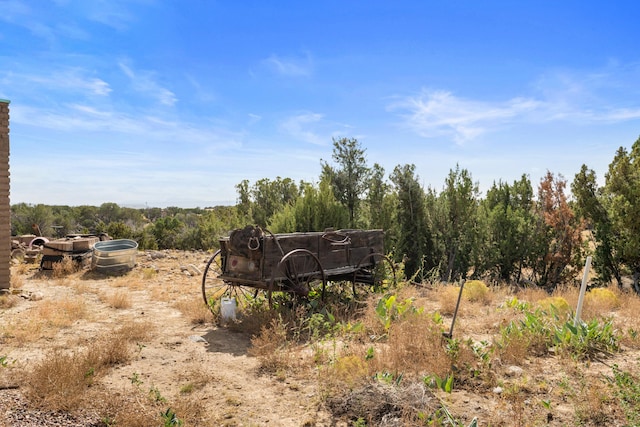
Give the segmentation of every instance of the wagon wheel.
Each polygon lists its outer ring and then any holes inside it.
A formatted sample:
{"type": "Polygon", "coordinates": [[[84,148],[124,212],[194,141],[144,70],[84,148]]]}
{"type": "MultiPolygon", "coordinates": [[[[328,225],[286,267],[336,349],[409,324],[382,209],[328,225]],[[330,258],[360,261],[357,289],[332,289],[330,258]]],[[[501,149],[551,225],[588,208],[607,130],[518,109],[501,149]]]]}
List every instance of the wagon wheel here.
{"type": "Polygon", "coordinates": [[[272,303],[271,295],[275,281],[280,281],[280,290],[291,293],[295,296],[309,297],[319,293],[321,299],[324,299],[326,284],[326,276],[319,260],[315,254],[305,249],[295,249],[282,257],[278,264],[271,282],[271,289],[268,291],[269,295],[269,302],[272,303]]]}
{"type": "Polygon", "coordinates": [[[372,287],[375,292],[386,287],[393,287],[397,283],[395,267],[390,258],[385,255],[378,253],[372,253],[363,257],[357,265],[352,282],[354,299],[356,296],[356,283],[364,284],[372,287]]]}
{"type": "Polygon", "coordinates": [[[216,308],[219,310],[219,302],[222,297],[235,298],[237,305],[242,307],[250,299],[254,299],[257,295],[258,290],[250,287],[227,281],[217,278],[223,272],[223,261],[221,251],[217,250],[208,262],[203,273],[202,284],[202,295],[205,303],[215,317],[217,315],[216,308]]]}

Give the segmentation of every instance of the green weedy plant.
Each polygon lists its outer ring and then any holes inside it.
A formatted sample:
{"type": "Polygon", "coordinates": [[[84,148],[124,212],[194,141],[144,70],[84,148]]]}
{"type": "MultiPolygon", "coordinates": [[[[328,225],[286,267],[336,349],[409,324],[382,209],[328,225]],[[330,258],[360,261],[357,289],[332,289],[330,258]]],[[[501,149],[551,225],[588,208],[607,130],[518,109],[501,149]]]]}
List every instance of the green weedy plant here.
{"type": "Polygon", "coordinates": [[[531,304],[525,301],[520,301],[517,297],[513,296],[513,297],[504,302],[501,306],[502,307],[510,308],[514,309],[518,311],[523,311],[528,310],[531,306],[531,304]]]}
{"type": "Polygon", "coordinates": [[[442,378],[435,374],[427,375],[423,378],[423,382],[427,387],[432,388],[436,388],[441,390],[447,393],[451,393],[453,391],[454,377],[452,373],[442,378]]]}
{"type": "Polygon", "coordinates": [[[581,323],[575,326],[572,321],[562,321],[556,310],[551,305],[551,314],[538,308],[533,312],[524,310],[524,318],[520,320],[511,322],[501,330],[501,339],[497,345],[506,347],[512,339],[524,339],[527,343],[529,349],[534,349],[536,353],[543,354],[553,347],[564,350],[572,356],[578,359],[583,359],[592,357],[602,353],[610,354],[619,350],[619,334],[614,328],[611,319],[601,323],[598,319],[594,319],[587,323],[581,323]]]}
{"type": "Polygon", "coordinates": [[[524,311],[524,318],[516,321],[512,321],[507,325],[501,329],[501,337],[497,344],[500,347],[506,347],[513,341],[525,342],[528,350],[533,351],[538,354],[546,353],[552,345],[552,329],[549,318],[544,311],[536,308],[536,312],[524,311]]]}
{"type": "Polygon", "coordinates": [[[399,303],[395,295],[384,295],[379,301],[375,310],[379,320],[381,321],[384,327],[385,331],[388,331],[393,321],[400,318],[410,310],[414,311],[421,311],[422,309],[416,309],[413,305],[413,299],[409,298],[399,303]]]}
{"type": "Polygon", "coordinates": [[[134,372],[130,378],[131,383],[137,387],[144,383],[143,382],[140,378],[138,373],[134,372]]]}
{"type": "Polygon", "coordinates": [[[365,356],[365,360],[368,360],[366,361],[373,359],[375,356],[375,351],[374,347],[368,347],[365,356]]]}
{"type": "Polygon", "coordinates": [[[308,331],[308,340],[317,340],[334,334],[340,327],[336,322],[335,316],[324,308],[321,312],[315,313],[303,320],[302,325],[302,329],[308,331]]]}
{"type": "Polygon", "coordinates": [[[557,326],[555,332],[555,343],[561,348],[565,349],[574,357],[580,359],[590,358],[601,353],[610,354],[619,350],[619,338],[611,320],[600,323],[597,319],[593,319],[587,323],[580,323],[576,326],[571,322],[567,322],[560,326],[557,326]]]}
{"type": "Polygon", "coordinates": [[[386,384],[394,384],[397,386],[400,384],[403,378],[403,373],[398,374],[394,374],[387,371],[382,371],[384,372],[377,372],[374,377],[377,380],[382,382],[386,384]]]}
{"type": "Polygon", "coordinates": [[[158,402],[166,402],[166,398],[163,397],[157,387],[154,386],[150,388],[149,393],[149,394],[153,401],[158,402]]]}
{"type": "Polygon", "coordinates": [[[618,366],[614,364],[613,367],[613,378],[609,378],[610,383],[614,389],[626,416],[629,426],[636,426],[640,425],[640,381],[629,373],[620,370],[618,366]]]}
{"type": "Polygon", "coordinates": [[[183,425],[183,421],[179,419],[174,411],[170,408],[169,408],[164,412],[160,412],[164,427],[182,426],[183,425]]]}
{"type": "MultiPolygon", "coordinates": [[[[425,417],[425,421],[427,421],[428,425],[449,425],[455,427],[466,427],[462,422],[455,419],[442,400],[440,400],[440,408],[433,415],[429,417],[425,417]]],[[[467,427],[478,427],[478,421],[475,416],[467,427]]]]}

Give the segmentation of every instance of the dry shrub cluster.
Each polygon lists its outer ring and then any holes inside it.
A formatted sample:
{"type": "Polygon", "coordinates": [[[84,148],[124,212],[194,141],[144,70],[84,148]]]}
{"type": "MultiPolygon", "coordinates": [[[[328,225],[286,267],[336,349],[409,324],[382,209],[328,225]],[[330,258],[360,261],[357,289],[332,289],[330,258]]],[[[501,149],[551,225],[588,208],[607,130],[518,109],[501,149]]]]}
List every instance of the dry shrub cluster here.
{"type": "Polygon", "coordinates": [[[575,408],[574,406],[575,417],[579,425],[589,425],[598,426],[615,425],[619,414],[615,414],[619,410],[611,394],[611,389],[606,382],[602,381],[602,378],[586,378],[578,374],[578,382],[576,385],[575,408]]]}
{"type": "Polygon", "coordinates": [[[288,338],[289,332],[286,324],[281,317],[275,317],[270,322],[262,327],[259,333],[250,340],[252,345],[249,351],[249,355],[259,358],[260,362],[260,367],[263,372],[273,374],[282,377],[286,376],[286,373],[296,368],[297,358],[292,350],[293,344],[288,338]]]}
{"type": "Polygon", "coordinates": [[[585,295],[583,308],[581,317],[587,320],[600,317],[604,314],[608,315],[613,312],[618,310],[621,306],[622,295],[618,289],[611,287],[613,288],[595,288],[588,291],[585,295]]]}
{"type": "Polygon", "coordinates": [[[351,425],[382,426],[396,426],[425,425],[426,419],[420,419],[420,414],[432,414],[440,408],[440,401],[422,383],[403,383],[398,386],[377,382],[363,384],[354,388],[344,388],[326,399],[325,405],[337,419],[351,420],[351,425]]]}
{"type": "Polygon", "coordinates": [[[53,300],[44,300],[39,303],[34,310],[36,314],[35,322],[40,321],[44,322],[49,326],[53,326],[59,328],[64,328],[70,326],[77,321],[83,319],[88,319],[92,316],[87,303],[83,298],[76,296],[71,296],[63,299],[53,300]]]}
{"type": "Polygon", "coordinates": [[[563,318],[567,316],[571,312],[571,308],[569,304],[565,298],[561,296],[551,296],[541,299],[537,301],[536,305],[546,312],[546,313],[555,314],[563,318]]]}
{"type": "Polygon", "coordinates": [[[430,372],[442,377],[446,376],[451,368],[451,359],[447,354],[443,334],[442,326],[433,322],[429,315],[424,312],[415,312],[408,315],[401,321],[393,324],[389,330],[386,345],[380,347],[380,354],[371,359],[373,372],[399,372],[416,375],[421,373],[430,372]]]}
{"type": "Polygon", "coordinates": [[[99,295],[101,300],[106,304],[112,308],[117,309],[122,309],[131,308],[132,304],[131,297],[130,293],[126,290],[119,289],[114,292],[101,292],[99,295]]]}
{"type": "Polygon", "coordinates": [[[16,306],[19,301],[19,297],[15,295],[9,294],[0,294],[0,309],[7,309],[16,306]]]}
{"type": "Polygon", "coordinates": [[[452,315],[455,311],[457,305],[460,313],[466,313],[468,308],[469,303],[475,303],[481,305],[487,305],[493,302],[495,296],[492,290],[483,281],[477,280],[468,280],[462,286],[462,294],[460,296],[461,286],[445,284],[440,285],[435,288],[437,295],[437,299],[439,303],[439,311],[444,315],[452,315]],[[457,303],[461,298],[460,304],[457,303]]]}
{"type": "Polygon", "coordinates": [[[213,322],[213,316],[211,312],[203,302],[201,295],[193,295],[188,297],[180,299],[174,302],[173,306],[179,310],[189,321],[192,324],[199,325],[213,322]]]}
{"type": "Polygon", "coordinates": [[[111,287],[116,288],[126,288],[130,290],[141,290],[146,288],[146,285],[140,277],[132,272],[126,272],[128,273],[114,278],[109,283],[111,287]]]}
{"type": "Polygon", "coordinates": [[[110,368],[116,365],[129,363],[133,355],[131,344],[147,338],[150,328],[148,324],[130,322],[126,326],[93,341],[86,347],[71,351],[64,349],[55,349],[44,355],[43,359],[36,363],[32,369],[25,373],[24,382],[26,386],[25,396],[36,406],[53,411],[74,411],[91,404],[90,386],[110,368]]]}
{"type": "Polygon", "coordinates": [[[58,262],[52,263],[52,274],[54,278],[62,278],[71,274],[78,272],[80,268],[79,264],[75,262],[72,258],[68,256],[64,256],[62,260],[58,262]]]}
{"type": "Polygon", "coordinates": [[[68,297],[55,300],[45,300],[41,301],[32,310],[26,311],[18,320],[0,324],[0,336],[5,340],[9,340],[14,344],[19,346],[37,341],[44,337],[52,337],[62,328],[68,328],[78,321],[85,319],[90,319],[92,315],[85,300],[77,296],[68,296],[68,297]]]}
{"type": "Polygon", "coordinates": [[[22,289],[24,285],[24,280],[23,276],[25,273],[19,269],[15,268],[11,274],[10,281],[10,288],[13,289],[22,289]]]}
{"type": "Polygon", "coordinates": [[[624,326],[620,328],[623,333],[622,343],[626,346],[633,349],[640,349],[640,316],[637,314],[640,313],[640,297],[629,297],[629,295],[625,295],[621,300],[621,305],[618,309],[619,316],[625,320],[624,326]]]}

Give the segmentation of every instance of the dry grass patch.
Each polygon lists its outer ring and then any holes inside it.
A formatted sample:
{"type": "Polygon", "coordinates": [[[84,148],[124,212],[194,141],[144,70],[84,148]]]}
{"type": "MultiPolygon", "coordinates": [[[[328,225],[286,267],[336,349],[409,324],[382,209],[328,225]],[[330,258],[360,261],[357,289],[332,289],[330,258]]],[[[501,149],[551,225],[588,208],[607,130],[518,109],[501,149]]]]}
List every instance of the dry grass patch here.
{"type": "Polygon", "coordinates": [[[84,295],[92,292],[93,291],[86,280],[75,280],[70,283],[70,285],[75,291],[77,295],[84,295]]]}
{"type": "Polygon", "coordinates": [[[464,283],[463,288],[463,296],[466,301],[473,302],[477,302],[481,303],[485,305],[490,303],[493,299],[492,293],[490,289],[483,281],[477,280],[469,280],[464,283]]]}
{"type": "Polygon", "coordinates": [[[427,423],[426,417],[436,412],[440,406],[440,401],[422,383],[404,381],[398,386],[374,381],[355,388],[343,388],[338,390],[326,399],[325,405],[331,412],[336,420],[343,421],[344,425],[381,426],[399,426],[446,425],[443,423],[427,423]]]}
{"type": "Polygon", "coordinates": [[[442,325],[435,323],[429,314],[417,312],[408,315],[401,321],[393,324],[389,330],[386,345],[380,347],[380,353],[371,358],[370,365],[374,372],[388,372],[410,374],[429,373],[444,377],[451,370],[451,360],[445,350],[442,325]]]}
{"type": "Polygon", "coordinates": [[[11,343],[17,346],[22,346],[39,340],[46,337],[54,337],[60,328],[67,328],[71,326],[79,320],[91,318],[91,314],[85,301],[78,297],[57,300],[47,300],[39,301],[33,309],[24,312],[19,319],[5,323],[0,326],[0,335],[4,341],[11,343]]]}
{"type": "Polygon", "coordinates": [[[179,299],[172,305],[177,309],[188,319],[191,324],[198,325],[209,323],[213,321],[213,316],[211,312],[205,304],[201,296],[199,295],[193,295],[186,298],[179,299]]]}
{"type": "Polygon", "coordinates": [[[146,288],[150,291],[150,298],[155,301],[170,302],[173,300],[170,290],[165,286],[161,284],[157,284],[154,286],[146,288]]]}
{"type": "Polygon", "coordinates": [[[116,288],[127,288],[131,290],[141,290],[147,287],[143,282],[138,276],[131,273],[126,274],[113,279],[108,282],[111,287],[116,288]]]}
{"type": "Polygon", "coordinates": [[[19,297],[15,295],[9,294],[0,294],[0,309],[7,309],[13,307],[17,305],[19,301],[19,297]]]}
{"type": "Polygon", "coordinates": [[[217,381],[219,380],[211,371],[210,366],[207,366],[201,363],[192,363],[184,369],[183,373],[180,378],[182,384],[179,391],[181,395],[185,395],[194,393],[204,388],[213,381],[217,381]]]}
{"type": "MultiPolygon", "coordinates": [[[[440,311],[443,315],[452,315],[455,311],[459,296],[460,292],[460,286],[444,285],[436,288],[436,296],[439,303],[440,311]]],[[[459,314],[464,313],[466,309],[463,304],[459,308],[459,314]]]]}
{"type": "Polygon", "coordinates": [[[55,411],[62,410],[68,411],[79,408],[84,400],[86,392],[94,379],[95,367],[91,366],[80,352],[69,353],[59,349],[47,352],[42,360],[35,365],[31,371],[26,374],[25,383],[26,387],[25,395],[35,406],[55,411]]]}
{"type": "Polygon", "coordinates": [[[43,300],[38,303],[34,310],[35,316],[48,324],[48,325],[60,328],[65,328],[69,327],[78,320],[89,319],[91,314],[85,299],[76,296],[63,299],[55,300],[43,300]]]}
{"type": "Polygon", "coordinates": [[[536,305],[547,313],[552,314],[556,314],[562,318],[563,318],[569,315],[572,309],[566,299],[562,296],[555,295],[557,296],[551,296],[537,301],[536,305]]]}
{"type": "Polygon", "coordinates": [[[611,394],[611,390],[610,386],[600,378],[587,378],[580,374],[578,389],[572,399],[574,404],[575,416],[578,425],[593,426],[598,426],[617,425],[618,417],[616,413],[619,409],[616,400],[611,394]]]}
{"type": "Polygon", "coordinates": [[[62,278],[74,273],[79,272],[80,268],[79,264],[75,262],[72,258],[68,256],[64,256],[62,260],[58,262],[52,263],[52,274],[54,278],[62,278]]]}
{"type": "Polygon", "coordinates": [[[142,391],[137,390],[118,393],[110,391],[96,391],[92,393],[92,404],[99,406],[96,409],[105,425],[110,426],[143,427],[168,425],[172,424],[164,424],[160,415],[163,411],[163,407],[156,402],[152,402],[142,391]]]}
{"type": "Polygon", "coordinates": [[[538,287],[526,287],[526,288],[518,290],[515,295],[520,301],[524,301],[530,303],[535,303],[540,300],[547,298],[549,295],[545,290],[538,287]]]}
{"type": "Polygon", "coordinates": [[[131,297],[129,292],[125,290],[120,289],[114,292],[102,292],[99,294],[100,300],[110,307],[116,309],[122,309],[131,308],[132,304],[131,297]]]}
{"type": "Polygon", "coordinates": [[[10,279],[10,288],[13,289],[22,289],[24,285],[24,278],[22,273],[18,273],[17,271],[13,271],[11,274],[10,279]]]}
{"type": "Polygon", "coordinates": [[[11,270],[11,274],[12,278],[16,276],[22,276],[28,273],[31,268],[28,264],[23,262],[16,265],[12,266],[11,270]]]}
{"type": "Polygon", "coordinates": [[[621,297],[622,303],[616,314],[624,320],[624,324],[619,326],[620,329],[623,333],[622,344],[634,349],[640,349],[640,316],[637,314],[640,313],[640,298],[638,295],[630,293],[626,293],[622,299],[621,297]]]}
{"type": "Polygon", "coordinates": [[[139,322],[132,319],[122,321],[123,325],[113,333],[120,336],[128,341],[137,343],[147,341],[152,335],[156,328],[156,326],[149,322],[139,322]]]}
{"type": "Polygon", "coordinates": [[[53,335],[53,331],[49,328],[45,328],[45,323],[40,319],[34,319],[32,315],[24,315],[26,316],[17,321],[10,322],[0,325],[0,334],[1,342],[13,344],[18,347],[37,341],[47,333],[49,336],[53,335]]]}
{"type": "Polygon", "coordinates": [[[142,269],[142,279],[145,280],[150,280],[155,279],[158,275],[158,270],[156,269],[147,267],[142,269]]]}
{"type": "Polygon", "coordinates": [[[271,320],[269,324],[263,325],[260,333],[251,339],[252,346],[248,350],[249,355],[257,357],[260,362],[260,369],[264,372],[274,374],[282,380],[288,372],[295,371],[299,364],[299,359],[296,358],[293,349],[293,343],[288,340],[288,331],[287,324],[279,317],[271,320]]]}
{"type": "Polygon", "coordinates": [[[24,382],[26,386],[26,397],[36,406],[55,411],[61,410],[72,411],[87,405],[91,401],[90,386],[101,376],[107,373],[112,366],[129,363],[134,355],[132,345],[144,340],[150,335],[151,325],[144,323],[131,322],[117,330],[101,336],[89,343],[87,347],[71,351],[58,348],[48,352],[32,369],[24,374],[24,382]]]}

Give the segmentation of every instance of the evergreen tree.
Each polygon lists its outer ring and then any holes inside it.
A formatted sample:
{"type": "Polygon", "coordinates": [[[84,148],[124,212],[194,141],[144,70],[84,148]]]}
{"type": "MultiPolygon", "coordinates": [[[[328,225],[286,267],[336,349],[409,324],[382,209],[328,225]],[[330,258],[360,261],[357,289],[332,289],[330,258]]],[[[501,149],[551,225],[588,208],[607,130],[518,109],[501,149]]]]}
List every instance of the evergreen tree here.
{"type": "Polygon", "coordinates": [[[602,200],[611,221],[612,229],[610,239],[613,264],[624,265],[632,275],[634,290],[640,294],[640,221],[637,220],[640,216],[640,137],[633,144],[630,152],[621,147],[617,152],[612,162],[609,166],[604,187],[602,200]]]}
{"type": "Polygon", "coordinates": [[[396,216],[399,228],[396,259],[401,256],[404,260],[405,275],[411,279],[423,269],[423,260],[429,255],[431,239],[430,231],[428,226],[424,192],[415,173],[415,165],[405,165],[403,166],[396,166],[390,178],[394,185],[397,199],[397,212],[396,216]]]}
{"type": "Polygon", "coordinates": [[[332,157],[338,167],[334,168],[324,161],[322,164],[322,172],[321,181],[326,180],[331,183],[336,198],[347,207],[349,214],[349,227],[353,228],[357,228],[357,216],[361,201],[367,189],[370,170],[367,166],[365,155],[365,151],[357,139],[342,138],[333,140],[334,147],[332,157]]]}
{"type": "Polygon", "coordinates": [[[597,187],[596,175],[593,170],[588,169],[586,165],[582,165],[580,172],[576,175],[571,186],[572,193],[576,201],[576,213],[587,222],[587,228],[591,230],[594,242],[593,267],[598,274],[598,280],[602,283],[609,283],[614,277],[618,285],[622,288],[622,278],[620,260],[614,255],[613,244],[618,238],[609,215],[605,206],[606,202],[603,195],[603,189],[597,187]]]}
{"type": "Polygon", "coordinates": [[[442,280],[451,281],[466,277],[470,264],[472,251],[477,240],[476,231],[476,225],[478,186],[472,182],[469,172],[465,169],[460,170],[458,165],[455,170],[451,170],[445,182],[445,187],[441,197],[443,198],[448,220],[444,229],[444,241],[446,248],[446,267],[442,280]]]}

